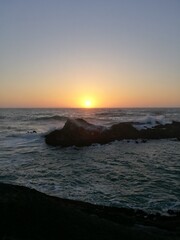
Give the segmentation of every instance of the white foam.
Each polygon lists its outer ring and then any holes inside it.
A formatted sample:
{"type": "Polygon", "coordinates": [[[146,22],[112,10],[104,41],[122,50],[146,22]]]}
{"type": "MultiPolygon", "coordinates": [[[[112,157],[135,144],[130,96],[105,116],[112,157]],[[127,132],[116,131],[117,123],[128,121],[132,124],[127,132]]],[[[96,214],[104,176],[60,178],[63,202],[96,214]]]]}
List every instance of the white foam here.
{"type": "Polygon", "coordinates": [[[166,118],[164,117],[166,116],[161,115],[155,116],[149,115],[142,118],[138,119],[137,119],[136,123],[132,125],[138,130],[146,129],[148,128],[152,128],[158,125],[164,125],[170,123],[172,123],[172,121],[166,118]]]}
{"type": "Polygon", "coordinates": [[[72,123],[73,121],[75,125],[84,129],[88,131],[95,131],[100,132],[98,131],[103,131],[105,127],[104,127],[97,125],[90,124],[87,122],[83,120],[75,119],[71,119],[72,123]]]}

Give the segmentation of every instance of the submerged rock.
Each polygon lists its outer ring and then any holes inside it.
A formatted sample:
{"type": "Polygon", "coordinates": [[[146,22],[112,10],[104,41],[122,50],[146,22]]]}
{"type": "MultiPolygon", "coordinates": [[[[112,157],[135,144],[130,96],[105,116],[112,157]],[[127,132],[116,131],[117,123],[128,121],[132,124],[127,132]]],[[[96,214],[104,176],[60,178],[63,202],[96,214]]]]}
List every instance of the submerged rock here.
{"type": "Polygon", "coordinates": [[[35,190],[20,186],[0,183],[0,239],[17,240],[23,239],[24,240],[34,239],[41,240],[51,239],[76,240],[83,240],[98,239],[96,240],[123,239],[140,239],[153,240],[155,239],[168,240],[172,239],[177,240],[180,238],[180,212],[168,211],[169,216],[163,216],[159,214],[148,214],[141,210],[136,210],[125,208],[121,208],[101,206],[91,204],[78,201],[63,199],[46,195],[35,190]]]}
{"type": "Polygon", "coordinates": [[[65,147],[70,146],[87,146],[96,143],[104,144],[115,140],[132,139],[140,139],[144,140],[151,139],[176,138],[180,138],[180,122],[174,122],[162,125],[163,124],[159,124],[151,128],[143,129],[139,130],[135,128],[133,122],[127,122],[115,124],[110,127],[111,128],[106,128],[102,126],[93,125],[82,119],[68,119],[65,124],[63,128],[58,130],[55,130],[45,136],[45,140],[47,144],[55,146],[61,146],[65,147]]]}

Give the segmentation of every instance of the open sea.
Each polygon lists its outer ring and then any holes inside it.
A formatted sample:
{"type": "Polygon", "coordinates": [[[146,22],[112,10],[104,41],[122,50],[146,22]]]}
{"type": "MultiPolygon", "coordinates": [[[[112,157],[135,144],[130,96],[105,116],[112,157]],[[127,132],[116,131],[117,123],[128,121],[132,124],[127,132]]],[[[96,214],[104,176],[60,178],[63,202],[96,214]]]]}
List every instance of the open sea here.
{"type": "Polygon", "coordinates": [[[132,140],[128,143],[126,140],[118,141],[103,145],[96,144],[88,147],[70,147],[66,148],[56,147],[52,147],[45,144],[44,135],[53,130],[58,128],[62,128],[68,118],[82,118],[91,123],[108,127],[115,123],[132,121],[136,122],[140,128],[154,126],[157,122],[164,124],[173,120],[180,121],[180,108],[150,109],[139,109],[0,109],[0,181],[2,182],[27,186],[48,194],[64,198],[80,200],[96,204],[120,207],[129,207],[141,209],[150,212],[158,211],[165,214],[168,209],[180,210],[180,141],[175,141],[175,139],[150,140],[145,143],[137,143],[132,140]]]}

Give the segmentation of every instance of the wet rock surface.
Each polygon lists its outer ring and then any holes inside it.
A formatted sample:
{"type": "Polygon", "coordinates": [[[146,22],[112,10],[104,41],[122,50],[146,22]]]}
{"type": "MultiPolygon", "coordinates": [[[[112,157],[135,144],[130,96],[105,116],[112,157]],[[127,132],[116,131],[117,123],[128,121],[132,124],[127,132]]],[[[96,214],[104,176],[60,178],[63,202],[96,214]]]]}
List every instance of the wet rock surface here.
{"type": "Polygon", "coordinates": [[[172,209],[167,212],[168,216],[163,216],[159,214],[148,214],[141,210],[136,210],[124,208],[120,208],[100,206],[78,201],[68,200],[49,196],[32,189],[21,186],[0,183],[0,239],[18,240],[21,239],[25,240],[34,239],[69,239],[99,239],[152,239],[173,239],[175,240],[180,239],[180,212],[174,212],[172,209]]]}
{"type": "Polygon", "coordinates": [[[89,123],[82,119],[68,119],[62,129],[53,131],[45,136],[45,142],[50,145],[67,147],[68,146],[86,146],[90,145],[94,143],[105,144],[111,142],[115,140],[132,139],[154,139],[173,138],[180,139],[180,122],[174,122],[162,125],[163,124],[158,124],[151,128],[144,129],[138,130],[133,126],[136,123],[128,122],[120,123],[112,125],[109,129],[102,126],[97,126],[89,123]]]}

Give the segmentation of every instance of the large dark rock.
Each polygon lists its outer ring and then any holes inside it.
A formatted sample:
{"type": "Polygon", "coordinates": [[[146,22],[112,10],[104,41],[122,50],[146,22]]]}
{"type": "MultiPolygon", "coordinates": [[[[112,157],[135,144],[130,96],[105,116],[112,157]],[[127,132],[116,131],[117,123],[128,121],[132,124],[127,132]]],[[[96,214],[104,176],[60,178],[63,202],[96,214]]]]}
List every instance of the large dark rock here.
{"type": "Polygon", "coordinates": [[[56,130],[46,135],[45,138],[46,143],[55,146],[64,146],[64,147],[73,145],[78,146],[87,146],[96,143],[104,144],[115,140],[130,139],[150,139],[173,138],[180,138],[180,122],[175,122],[168,124],[163,125],[159,124],[152,128],[147,129],[137,130],[133,125],[136,123],[126,123],[128,122],[116,124],[108,128],[91,124],[82,119],[68,119],[63,128],[59,130],[56,130]]]}
{"type": "Polygon", "coordinates": [[[135,239],[141,239],[152,240],[156,239],[167,240],[176,240],[180,239],[180,212],[169,211],[169,216],[162,216],[159,214],[148,214],[140,210],[136,210],[124,208],[119,208],[100,206],[82,202],[62,199],[55,197],[51,197],[35,190],[24,187],[0,183],[0,240],[36,240],[57,239],[70,240],[74,239],[83,240],[92,240],[135,239]]]}
{"type": "Polygon", "coordinates": [[[56,130],[52,132],[45,136],[45,140],[47,144],[53,145],[56,146],[58,145],[63,146],[73,146],[71,145],[82,146],[90,145],[93,143],[99,142],[103,141],[101,136],[104,129],[103,127],[94,125],[89,123],[82,119],[68,119],[65,124],[63,128],[59,130],[56,130]]]}

